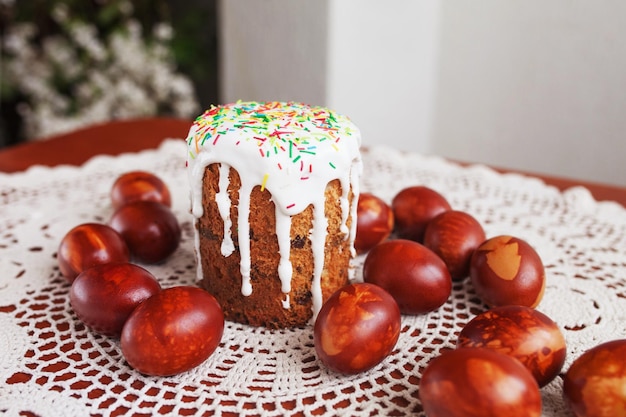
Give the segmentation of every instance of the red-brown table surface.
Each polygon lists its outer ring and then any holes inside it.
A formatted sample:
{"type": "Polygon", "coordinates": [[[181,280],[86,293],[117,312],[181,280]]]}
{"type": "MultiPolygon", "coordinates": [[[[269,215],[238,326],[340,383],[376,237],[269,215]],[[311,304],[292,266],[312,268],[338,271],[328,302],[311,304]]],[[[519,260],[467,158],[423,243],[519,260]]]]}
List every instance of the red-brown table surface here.
{"type": "MultiPolygon", "coordinates": [[[[193,120],[166,118],[147,118],[122,121],[116,121],[92,126],[65,134],[55,136],[42,140],[24,143],[0,150],[0,172],[19,172],[33,165],[55,166],[60,164],[79,165],[96,155],[102,154],[113,155],[158,147],[161,142],[168,138],[185,138],[193,120]]],[[[577,180],[500,168],[493,168],[500,172],[516,172],[537,177],[561,190],[576,186],[585,186],[598,201],[611,200],[626,206],[626,188],[593,182],[577,180]]]]}

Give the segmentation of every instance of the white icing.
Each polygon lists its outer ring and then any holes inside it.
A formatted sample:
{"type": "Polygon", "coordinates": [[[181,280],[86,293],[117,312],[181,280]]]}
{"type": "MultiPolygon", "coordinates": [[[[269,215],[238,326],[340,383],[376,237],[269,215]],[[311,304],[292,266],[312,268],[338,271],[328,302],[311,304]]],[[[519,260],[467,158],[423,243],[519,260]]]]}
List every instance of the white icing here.
{"type": "Polygon", "coordinates": [[[290,308],[290,295],[288,294],[283,294],[285,295],[285,299],[282,302],[283,308],[288,309],[290,308]]]}
{"type": "Polygon", "coordinates": [[[275,211],[276,223],[276,234],[279,247],[280,259],[278,269],[278,273],[281,284],[281,291],[286,294],[289,294],[291,290],[291,280],[293,273],[293,268],[290,260],[290,250],[291,244],[290,240],[291,220],[291,216],[285,215],[277,207],[275,211]]]}
{"type": "Polygon", "coordinates": [[[194,244],[195,250],[197,257],[197,265],[196,276],[199,281],[203,278],[203,271],[202,264],[200,261],[199,249],[200,245],[200,237],[199,233],[196,232],[194,235],[194,244]]]}
{"type": "MultiPolygon", "coordinates": [[[[191,128],[187,139],[189,154],[188,158],[192,213],[197,218],[202,216],[202,183],[205,168],[212,163],[220,163],[219,193],[216,197],[220,215],[224,223],[224,240],[222,244],[222,256],[229,256],[234,249],[230,232],[230,200],[227,192],[229,167],[235,168],[241,179],[239,195],[237,234],[241,259],[242,295],[252,294],[249,224],[250,194],[255,185],[268,190],[276,208],[276,234],[278,239],[280,258],[278,270],[282,291],[287,295],[282,305],[289,309],[292,271],[290,259],[290,238],[291,216],[298,214],[312,204],[314,212],[313,228],[309,237],[312,243],[314,266],[312,285],[313,313],[317,314],[322,303],[321,278],[324,265],[324,249],[328,224],[324,214],[325,190],[330,181],[339,179],[342,191],[339,203],[341,208],[341,230],[350,241],[351,254],[355,253],[353,245],[356,229],[356,208],[359,192],[358,184],[362,168],[360,153],[361,136],[358,129],[348,118],[326,109],[294,103],[238,103],[212,108],[199,117],[191,128]],[[351,214],[353,220],[349,231],[346,222],[351,214]],[[354,197],[351,205],[349,201],[350,188],[354,197]]],[[[196,239],[196,250],[200,269],[199,239],[196,239]]]]}
{"type": "Polygon", "coordinates": [[[353,197],[352,203],[350,208],[352,221],[350,228],[350,235],[352,238],[352,243],[350,246],[351,255],[353,258],[356,257],[356,250],[354,246],[354,237],[356,236],[357,220],[358,198],[360,194],[360,177],[363,169],[352,169],[350,173],[350,182],[354,198],[353,197]]]}
{"type": "Polygon", "coordinates": [[[348,177],[340,178],[341,182],[342,195],[340,199],[340,204],[342,216],[340,226],[340,231],[348,236],[349,232],[350,232],[347,226],[347,221],[350,214],[349,200],[350,184],[352,177],[348,175],[348,177]]]}
{"type": "Polygon", "coordinates": [[[238,221],[238,238],[240,257],[240,270],[242,278],[242,284],[241,291],[244,296],[249,296],[252,292],[251,279],[250,275],[251,271],[250,240],[249,228],[250,200],[252,190],[256,184],[247,177],[242,176],[241,181],[241,186],[239,192],[238,221]]]}
{"type": "Polygon", "coordinates": [[[314,266],[314,270],[311,288],[313,306],[312,307],[314,312],[319,312],[322,305],[322,299],[321,280],[324,264],[324,253],[326,238],[328,223],[324,213],[325,207],[323,203],[312,206],[314,210],[313,223],[313,229],[310,237],[312,246],[314,266]],[[322,253],[322,257],[318,255],[322,253]]]}
{"type": "Polygon", "coordinates": [[[232,222],[230,214],[231,203],[228,191],[230,166],[221,162],[219,170],[219,189],[215,196],[216,203],[221,217],[223,221],[223,239],[221,247],[221,252],[223,256],[228,257],[233,253],[235,249],[231,232],[232,222]]]}

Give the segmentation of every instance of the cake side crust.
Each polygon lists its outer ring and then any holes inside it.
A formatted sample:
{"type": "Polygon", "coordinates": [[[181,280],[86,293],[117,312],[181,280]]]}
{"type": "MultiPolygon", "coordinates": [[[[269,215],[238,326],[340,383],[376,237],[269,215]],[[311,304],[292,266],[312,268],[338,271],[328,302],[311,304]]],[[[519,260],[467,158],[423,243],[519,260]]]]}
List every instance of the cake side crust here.
{"type": "MultiPolygon", "coordinates": [[[[291,217],[290,242],[290,259],[293,269],[290,292],[288,296],[282,292],[278,271],[280,259],[278,240],[276,234],[275,207],[269,191],[259,186],[253,188],[250,198],[250,237],[251,279],[252,293],[246,297],[242,293],[242,278],[240,270],[240,256],[238,250],[226,257],[221,254],[221,247],[224,236],[224,224],[214,197],[219,190],[219,164],[213,163],[206,168],[203,179],[202,205],[204,210],[196,225],[200,243],[199,247],[201,266],[203,274],[201,285],[218,299],[228,320],[251,325],[278,328],[302,326],[308,323],[313,315],[312,302],[313,253],[309,236],[313,226],[313,207],[309,206],[302,212],[291,217]],[[289,307],[285,308],[283,303],[288,303],[289,307]]],[[[335,291],[349,282],[350,242],[341,230],[341,185],[339,179],[328,183],[325,193],[325,215],[329,222],[325,243],[324,266],[321,278],[321,288],[324,301],[335,291]]],[[[230,200],[231,234],[234,245],[238,249],[237,222],[238,218],[239,192],[242,183],[236,169],[230,168],[228,192],[230,200]]],[[[349,216],[347,225],[349,229],[352,220],[349,216]]]]}

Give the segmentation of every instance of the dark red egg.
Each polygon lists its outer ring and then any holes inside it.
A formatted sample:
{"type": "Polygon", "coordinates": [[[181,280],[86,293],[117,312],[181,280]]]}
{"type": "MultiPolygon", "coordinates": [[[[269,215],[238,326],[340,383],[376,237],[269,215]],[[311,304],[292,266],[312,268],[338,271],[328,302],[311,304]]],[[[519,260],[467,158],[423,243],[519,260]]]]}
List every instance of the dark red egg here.
{"type": "Polygon", "coordinates": [[[356,235],[354,245],[357,253],[365,253],[373,247],[388,238],[393,229],[394,222],[393,213],[389,205],[378,197],[370,193],[361,193],[358,201],[357,210],[357,220],[356,235]]]}
{"type": "Polygon", "coordinates": [[[120,234],[128,245],[132,257],[140,262],[149,263],[157,263],[163,261],[177,249],[181,239],[181,229],[177,219],[171,210],[162,204],[150,201],[136,201],[125,205],[116,210],[110,221],[110,226],[120,234]]]}
{"type": "Polygon", "coordinates": [[[421,314],[435,310],[445,303],[451,293],[452,283],[450,275],[444,262],[433,252],[417,242],[401,239],[385,241],[376,246],[367,254],[363,267],[363,280],[381,287],[391,294],[396,301],[403,314],[421,314]]]}
{"type": "Polygon", "coordinates": [[[445,352],[429,362],[422,376],[419,387],[419,396],[426,415],[430,417],[474,417],[495,416],[518,417],[541,417],[542,403],[540,389],[530,372],[518,361],[506,355],[484,348],[462,348],[445,352]]]}
{"type": "Polygon", "coordinates": [[[123,355],[131,367],[146,375],[163,376],[172,375],[187,371],[201,364],[213,354],[221,340],[224,328],[224,316],[219,304],[213,296],[201,288],[189,286],[179,286],[165,289],[144,301],[132,312],[123,328],[120,341],[123,355]]]}
{"type": "Polygon", "coordinates": [[[71,229],[62,239],[58,248],[57,257],[60,270],[64,277],[71,283],[81,272],[93,266],[114,262],[128,262],[130,257],[128,247],[121,235],[107,225],[95,223],[85,223],[71,229]]]}
{"type": "Polygon", "coordinates": [[[483,243],[475,250],[470,262],[470,278],[478,296],[487,304],[492,307],[506,305],[521,305],[531,307],[536,307],[542,299],[545,287],[545,273],[543,264],[537,252],[525,241],[515,237],[502,235],[489,239],[483,243]]]}
{"type": "Polygon", "coordinates": [[[119,176],[114,183],[111,189],[111,199],[113,207],[116,209],[128,203],[136,201],[154,201],[165,205],[171,208],[171,197],[169,189],[165,183],[157,175],[144,171],[131,171],[119,176]]]}
{"type": "Polygon", "coordinates": [[[563,390],[565,402],[577,417],[621,417],[626,416],[626,338],[602,343],[586,351],[575,360],[567,371],[563,380],[563,390]]]}
{"type": "Polygon", "coordinates": [[[400,311],[394,299],[380,287],[365,283],[347,285],[335,292],[323,305],[316,319],[314,327],[314,342],[316,352],[319,358],[328,368],[341,373],[354,374],[370,369],[385,359],[392,351],[399,337],[401,321],[400,311]]]}
{"type": "Polygon", "coordinates": [[[418,242],[423,242],[424,232],[429,221],[439,214],[452,209],[447,200],[438,192],[430,188],[423,186],[412,186],[402,190],[393,198],[391,206],[394,214],[396,235],[400,238],[412,240],[418,242]]]}
{"type": "Polygon", "coordinates": [[[457,347],[482,347],[491,349],[510,356],[518,360],[532,373],[541,388],[550,382],[558,375],[562,368],[566,357],[566,343],[563,335],[557,324],[544,314],[532,308],[523,306],[504,306],[491,309],[478,315],[466,324],[458,336],[457,347]]]}
{"type": "Polygon", "coordinates": [[[143,301],[161,290],[160,284],[152,274],[139,266],[128,263],[110,263],[95,266],[82,272],[73,282],[70,291],[70,303],[78,318],[94,331],[110,336],[119,336],[126,321],[131,312],[143,301]]]}
{"type": "Polygon", "coordinates": [[[451,210],[442,213],[438,215],[429,222],[426,228],[424,238],[424,245],[440,256],[445,263],[450,273],[453,280],[461,280],[469,275],[470,262],[471,256],[476,248],[485,241],[486,237],[485,233],[480,223],[471,215],[461,211],[451,210]]]}

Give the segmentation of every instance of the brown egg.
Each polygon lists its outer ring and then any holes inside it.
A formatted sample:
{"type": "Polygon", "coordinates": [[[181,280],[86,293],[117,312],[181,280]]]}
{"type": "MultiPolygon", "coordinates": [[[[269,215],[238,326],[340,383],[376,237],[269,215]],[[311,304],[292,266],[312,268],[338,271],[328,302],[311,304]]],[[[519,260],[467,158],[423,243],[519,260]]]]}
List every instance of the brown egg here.
{"type": "Polygon", "coordinates": [[[542,299],[545,286],[545,274],[543,264],[537,252],[525,241],[515,237],[502,235],[489,239],[483,243],[475,250],[470,262],[470,277],[478,296],[487,304],[492,307],[506,305],[521,305],[531,307],[536,307],[542,299]]]}
{"type": "Polygon", "coordinates": [[[389,294],[378,286],[366,283],[356,283],[344,287],[335,292],[323,305],[316,319],[314,327],[314,340],[316,353],[322,362],[331,369],[338,372],[349,374],[362,372],[375,366],[387,357],[393,349],[399,337],[401,322],[401,316],[397,304],[389,294]]]}
{"type": "Polygon", "coordinates": [[[626,338],[603,343],[586,351],[574,361],[566,373],[563,382],[564,400],[577,417],[621,417],[626,416],[626,338]]]}
{"type": "Polygon", "coordinates": [[[417,242],[401,239],[385,241],[376,246],[368,253],[363,266],[363,281],[380,286],[392,295],[403,314],[422,314],[435,310],[445,303],[451,294],[452,282],[448,271],[444,263],[434,252],[417,242]]]}
{"type": "Polygon", "coordinates": [[[566,345],[564,337],[557,325],[546,315],[532,308],[523,306],[503,306],[491,309],[476,316],[463,328],[458,337],[457,347],[484,347],[510,356],[518,360],[532,373],[540,387],[544,386],[555,378],[559,373],[564,363],[566,356],[566,345]]]}
{"type": "Polygon", "coordinates": [[[140,171],[131,171],[119,176],[114,183],[111,189],[111,196],[112,206],[116,209],[128,203],[136,201],[154,201],[165,205],[171,208],[171,197],[170,192],[166,184],[158,177],[150,172],[140,171]]]}
{"type": "Polygon", "coordinates": [[[95,223],[85,223],[72,228],[62,239],[59,245],[57,255],[60,271],[70,284],[80,273],[93,266],[115,262],[128,262],[130,258],[129,248],[121,235],[114,229],[106,225],[95,223]]]}
{"type": "Polygon", "coordinates": [[[392,201],[392,208],[395,220],[395,232],[399,238],[407,239],[422,243],[427,223],[436,216],[441,213],[452,208],[446,199],[436,191],[424,186],[412,186],[402,190],[396,195],[392,201]]]}
{"type": "Polygon", "coordinates": [[[221,307],[215,298],[205,290],[194,286],[175,286],[156,293],[137,306],[130,315],[123,327],[120,342],[122,353],[130,366],[143,374],[157,376],[168,376],[187,371],[201,364],[217,349],[222,339],[224,328],[224,317],[221,307]]]}
{"type": "Polygon", "coordinates": [[[450,273],[453,280],[462,280],[468,276],[471,256],[476,248],[485,241],[486,237],[485,233],[480,223],[473,217],[469,214],[461,211],[452,210],[441,213],[429,222],[426,228],[424,238],[424,245],[440,256],[445,263],[450,273]]]}
{"type": "Polygon", "coordinates": [[[157,279],[148,271],[136,265],[128,263],[108,263],[92,267],[84,271],[73,281],[70,291],[70,305],[80,320],[93,330],[108,336],[119,337],[125,322],[134,309],[145,300],[160,291],[161,287],[157,279]]]}
{"type": "Polygon", "coordinates": [[[128,246],[132,257],[137,261],[145,263],[158,263],[163,261],[178,248],[181,238],[181,228],[175,215],[166,205],[151,201],[136,201],[125,204],[115,211],[110,221],[110,226],[120,234],[128,246]]]}
{"type": "Polygon", "coordinates": [[[367,252],[374,246],[388,238],[393,229],[394,222],[393,213],[389,205],[376,196],[370,193],[361,193],[359,197],[357,208],[357,222],[355,242],[354,243],[355,249],[359,254],[367,252]]]}
{"type": "Polygon", "coordinates": [[[421,378],[419,389],[419,396],[427,417],[479,417],[490,416],[523,417],[540,417],[542,406],[540,390],[535,380],[528,370],[518,361],[506,355],[484,348],[462,348],[446,352],[430,361],[421,378]]]}

